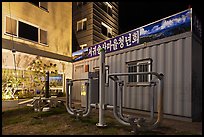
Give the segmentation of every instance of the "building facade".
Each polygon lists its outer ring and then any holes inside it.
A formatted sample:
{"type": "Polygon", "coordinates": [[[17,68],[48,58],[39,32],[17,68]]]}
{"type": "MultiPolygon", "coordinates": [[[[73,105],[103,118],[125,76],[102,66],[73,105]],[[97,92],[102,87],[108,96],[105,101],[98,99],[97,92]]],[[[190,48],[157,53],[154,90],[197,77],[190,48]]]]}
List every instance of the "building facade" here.
{"type": "Polygon", "coordinates": [[[118,29],[119,29],[118,22],[118,2],[73,2],[73,19],[72,17],[73,23],[73,52],[80,50],[84,48],[89,47],[97,43],[113,37],[119,34],[118,29]]]}
{"type": "MultiPolygon", "coordinates": [[[[5,77],[8,73],[13,73],[17,72],[18,77],[24,77],[23,74],[25,73],[26,69],[31,62],[33,60],[37,57],[47,63],[52,63],[57,65],[58,74],[59,73],[63,75],[62,80],[66,78],[71,78],[71,72],[72,66],[70,62],[72,53],[72,2],[2,2],[2,69],[2,73],[5,77]]],[[[60,87],[61,90],[64,90],[64,83],[60,87]]]]}

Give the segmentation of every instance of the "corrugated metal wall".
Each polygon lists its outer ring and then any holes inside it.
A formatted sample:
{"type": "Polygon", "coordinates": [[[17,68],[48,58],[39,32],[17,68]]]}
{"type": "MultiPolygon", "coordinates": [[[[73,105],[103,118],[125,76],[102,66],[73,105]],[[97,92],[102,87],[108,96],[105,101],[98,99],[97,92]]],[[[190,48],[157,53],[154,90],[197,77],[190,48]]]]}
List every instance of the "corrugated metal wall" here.
{"type": "MultiPolygon", "coordinates": [[[[107,54],[105,60],[107,65],[111,66],[110,67],[109,73],[120,73],[128,72],[126,62],[138,60],[148,58],[152,58],[152,71],[164,74],[164,113],[169,114],[182,116],[191,117],[191,87],[192,89],[191,80],[191,74],[192,70],[191,65],[192,65],[191,61],[192,47],[191,32],[186,33],[155,41],[130,48],[125,50],[107,54]]],[[[127,108],[145,110],[150,111],[150,87],[129,87],[125,85],[123,95],[123,106],[127,108]]],[[[77,62],[72,65],[74,70],[76,66],[84,64],[89,64],[89,71],[94,71],[93,67],[99,66],[98,61],[98,57],[93,58],[77,62]]],[[[106,103],[112,105],[113,95],[113,82],[114,81],[110,80],[110,84],[106,91],[106,103]]],[[[127,82],[127,79],[120,77],[127,82]]],[[[76,78],[74,73],[73,78],[76,78]]],[[[157,95],[155,93],[155,98],[157,95]]],[[[75,98],[80,98],[79,96],[75,98]]],[[[157,88],[154,89],[157,90],[157,88]]]]}

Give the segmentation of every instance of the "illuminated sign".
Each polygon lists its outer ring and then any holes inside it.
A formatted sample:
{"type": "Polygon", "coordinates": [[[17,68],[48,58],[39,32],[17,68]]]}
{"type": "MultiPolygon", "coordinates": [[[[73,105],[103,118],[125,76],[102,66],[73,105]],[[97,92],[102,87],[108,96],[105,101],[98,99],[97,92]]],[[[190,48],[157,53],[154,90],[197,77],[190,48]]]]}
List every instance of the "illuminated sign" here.
{"type": "MultiPolygon", "coordinates": [[[[110,39],[101,42],[92,46],[79,51],[73,53],[73,61],[76,61],[88,58],[95,57],[99,55],[100,48],[104,48],[106,53],[114,52],[141,44],[149,42],[167,37],[183,33],[190,31],[192,31],[191,25],[192,21],[192,9],[188,9],[186,10],[181,12],[149,24],[136,29],[130,31],[110,39]]],[[[194,26],[198,26],[196,30],[198,30],[199,34],[201,35],[200,27],[201,25],[197,21],[193,23],[194,26]]]]}
{"type": "Polygon", "coordinates": [[[127,48],[133,46],[138,45],[139,43],[139,30],[137,29],[135,30],[134,30],[120,36],[118,36],[114,38],[108,40],[95,45],[91,47],[89,47],[88,52],[88,57],[92,57],[100,55],[99,54],[100,49],[103,48],[105,49],[106,53],[108,53],[116,51],[127,48]]]}

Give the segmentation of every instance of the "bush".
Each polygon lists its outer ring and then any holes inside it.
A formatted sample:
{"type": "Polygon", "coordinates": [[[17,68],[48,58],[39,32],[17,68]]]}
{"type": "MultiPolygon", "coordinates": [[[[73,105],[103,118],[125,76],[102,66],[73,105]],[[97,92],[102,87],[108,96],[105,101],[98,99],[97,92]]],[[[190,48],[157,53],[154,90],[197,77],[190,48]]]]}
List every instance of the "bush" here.
{"type": "Polygon", "coordinates": [[[58,92],[57,95],[59,97],[63,97],[64,96],[63,92],[58,92]]]}
{"type": "Polygon", "coordinates": [[[18,93],[18,97],[19,99],[32,98],[34,97],[34,92],[32,91],[19,91],[18,93]]]}

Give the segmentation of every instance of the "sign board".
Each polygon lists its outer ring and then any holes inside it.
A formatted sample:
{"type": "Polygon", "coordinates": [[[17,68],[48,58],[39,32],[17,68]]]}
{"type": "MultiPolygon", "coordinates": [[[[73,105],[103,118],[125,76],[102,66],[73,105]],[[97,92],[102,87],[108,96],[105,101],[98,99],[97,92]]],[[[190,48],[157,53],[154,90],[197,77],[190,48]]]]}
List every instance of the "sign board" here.
{"type": "Polygon", "coordinates": [[[117,51],[142,44],[145,42],[150,42],[155,40],[160,39],[174,35],[180,34],[185,32],[192,31],[191,25],[192,19],[192,9],[188,9],[186,10],[181,12],[165,18],[149,24],[122,34],[113,38],[108,39],[92,46],[77,52],[73,53],[74,61],[80,60],[82,59],[94,57],[99,56],[99,52],[100,48],[104,48],[106,53],[114,52],[117,51]]]}

